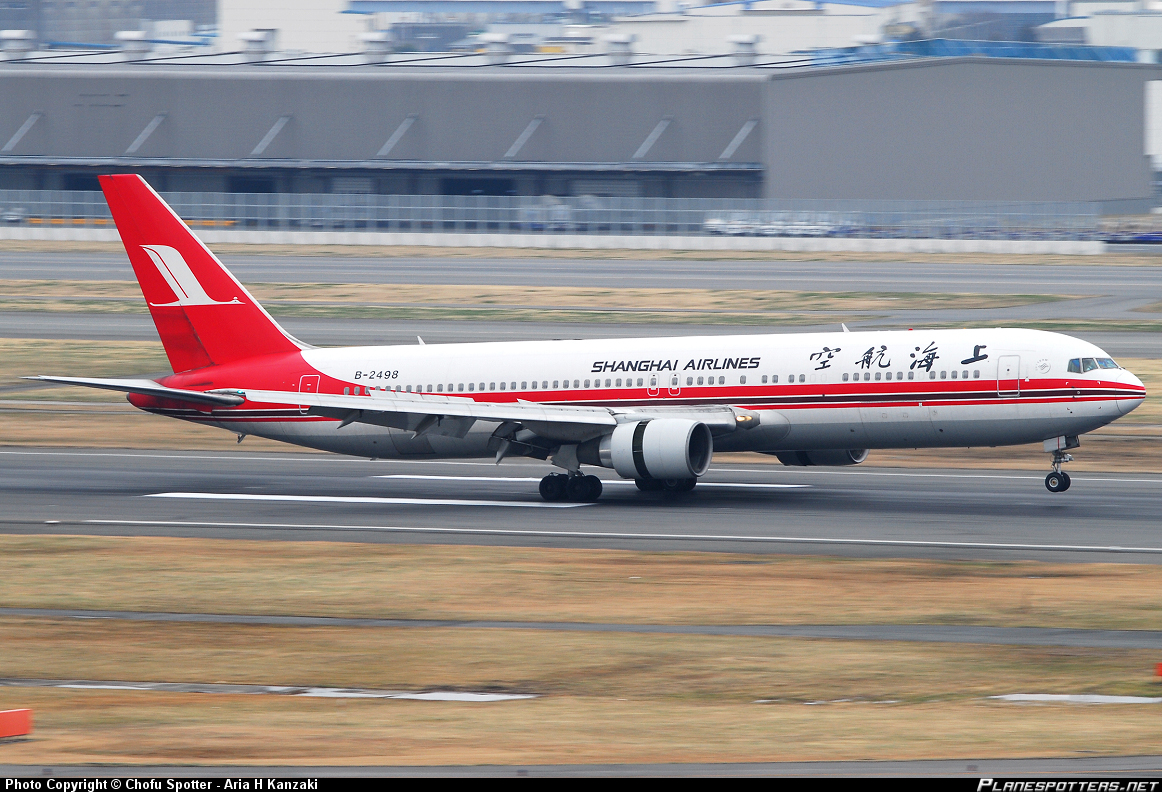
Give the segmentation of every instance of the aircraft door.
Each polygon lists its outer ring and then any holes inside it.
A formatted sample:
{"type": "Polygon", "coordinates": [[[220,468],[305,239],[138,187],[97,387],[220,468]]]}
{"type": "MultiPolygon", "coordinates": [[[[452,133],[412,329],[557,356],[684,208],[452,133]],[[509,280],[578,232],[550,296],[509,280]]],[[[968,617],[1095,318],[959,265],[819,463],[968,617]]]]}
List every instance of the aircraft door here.
{"type": "MultiPolygon", "coordinates": [[[[299,393],[319,393],[320,375],[304,375],[300,378],[299,389],[299,393]]],[[[305,405],[299,405],[300,413],[307,414],[309,407],[305,405]]]]}
{"type": "Polygon", "coordinates": [[[1020,356],[1012,355],[1010,356],[1001,356],[998,361],[997,390],[999,396],[1006,397],[1020,396],[1020,356]]]}

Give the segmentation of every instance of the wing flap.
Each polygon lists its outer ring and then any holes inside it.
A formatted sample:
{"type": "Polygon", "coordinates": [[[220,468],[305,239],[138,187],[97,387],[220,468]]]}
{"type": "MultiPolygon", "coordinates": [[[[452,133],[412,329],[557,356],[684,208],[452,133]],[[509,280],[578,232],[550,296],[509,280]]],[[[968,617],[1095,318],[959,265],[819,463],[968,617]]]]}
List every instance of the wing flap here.
{"type": "Polygon", "coordinates": [[[336,416],[362,412],[363,416],[355,416],[354,421],[376,423],[365,419],[376,413],[391,413],[421,416],[440,416],[470,418],[493,421],[540,422],[558,424],[581,424],[595,426],[616,426],[618,420],[608,409],[593,407],[567,407],[519,401],[515,403],[478,402],[467,398],[432,395],[406,394],[389,391],[376,391],[370,396],[343,396],[326,394],[246,389],[242,392],[250,402],[273,404],[291,404],[318,409],[319,414],[328,414],[336,416]]]}

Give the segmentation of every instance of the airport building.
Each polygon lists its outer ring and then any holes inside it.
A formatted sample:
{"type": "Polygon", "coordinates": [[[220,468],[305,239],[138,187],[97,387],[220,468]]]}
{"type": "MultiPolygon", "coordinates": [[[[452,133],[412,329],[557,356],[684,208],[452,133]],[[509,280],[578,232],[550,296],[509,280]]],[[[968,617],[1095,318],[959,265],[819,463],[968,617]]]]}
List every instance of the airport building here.
{"type": "Polygon", "coordinates": [[[248,52],[164,57],[144,50],[78,54],[22,51],[8,40],[0,77],[0,189],[93,190],[98,172],[140,171],[162,191],[448,195],[591,195],[677,198],[860,199],[1010,201],[1142,201],[1152,194],[1145,126],[1146,83],[1160,76],[1157,65],[1136,63],[1133,52],[1073,48],[1073,60],[1054,56],[1052,47],[1009,52],[840,51],[795,58],[764,58],[745,53],[692,59],[644,57],[627,47],[590,55],[517,55],[501,45],[486,53],[391,55],[370,39],[365,52],[332,56],[292,56],[255,45],[248,52]]]}

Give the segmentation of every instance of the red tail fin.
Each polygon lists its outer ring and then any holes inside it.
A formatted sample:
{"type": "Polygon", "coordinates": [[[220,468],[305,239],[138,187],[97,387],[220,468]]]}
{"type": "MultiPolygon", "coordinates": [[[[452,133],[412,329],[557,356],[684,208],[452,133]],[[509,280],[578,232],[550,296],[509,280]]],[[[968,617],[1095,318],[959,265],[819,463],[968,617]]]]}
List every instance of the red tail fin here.
{"type": "Polygon", "coordinates": [[[267,354],[296,351],[308,347],[287,334],[139,175],[103,175],[99,179],[111,212],[171,364],[175,373],[267,354]]]}

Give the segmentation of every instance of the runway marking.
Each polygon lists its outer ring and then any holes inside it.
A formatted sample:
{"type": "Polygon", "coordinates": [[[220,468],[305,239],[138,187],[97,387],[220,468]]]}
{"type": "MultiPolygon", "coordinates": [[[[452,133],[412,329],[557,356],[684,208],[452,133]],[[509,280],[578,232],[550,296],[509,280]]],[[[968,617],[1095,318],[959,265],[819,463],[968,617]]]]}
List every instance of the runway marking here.
{"type": "Polygon", "coordinates": [[[1009,694],[988,697],[991,699],[1022,703],[1028,702],[1045,703],[1056,702],[1090,704],[1125,704],[1162,703],[1162,697],[1149,697],[1085,694],[1009,694]]]}
{"type": "MultiPolygon", "coordinates": [[[[385,474],[372,476],[372,478],[413,480],[433,480],[499,482],[519,482],[524,483],[539,482],[542,478],[530,477],[501,477],[401,474],[385,474]]],[[[810,488],[814,485],[804,484],[759,483],[711,482],[699,481],[697,487],[728,488],[792,489],[803,488],[810,488]]],[[[603,486],[616,485],[636,486],[633,480],[609,479],[602,479],[603,486]]]]}
{"type": "Polygon", "coordinates": [[[524,501],[502,501],[384,497],[272,495],[257,494],[168,492],[164,493],[147,494],[141,497],[212,500],[226,500],[284,502],[377,504],[412,505],[539,508],[572,508],[594,505],[590,503],[555,503],[524,501]]]}
{"type": "MultiPolygon", "coordinates": [[[[444,465],[496,467],[495,463],[488,461],[389,459],[377,460],[329,454],[307,457],[287,455],[257,456],[247,454],[225,455],[163,454],[135,453],[35,451],[0,450],[0,455],[61,456],[70,457],[108,457],[156,459],[228,461],[272,461],[340,463],[374,463],[416,465],[444,465]]],[[[711,472],[733,472],[751,474],[796,472],[824,475],[868,476],[918,478],[997,479],[1039,481],[1045,477],[1038,475],[1009,475],[994,473],[975,474],[888,472],[869,469],[855,470],[832,470],[816,467],[787,471],[782,467],[757,463],[755,468],[711,468],[711,472]]],[[[1134,479],[1079,476],[1075,474],[1071,478],[1076,482],[1144,483],[1162,484],[1162,476],[1149,479],[1134,479]]],[[[544,467],[536,463],[514,462],[504,462],[503,467],[544,467]]],[[[539,479],[512,479],[540,481],[539,479]]],[[[771,485],[778,487],[791,485],[771,485]]]]}
{"type": "Polygon", "coordinates": [[[90,519],[76,523],[86,525],[132,526],[154,526],[308,531],[312,530],[457,535],[479,535],[551,538],[639,540],[722,541],[756,543],[909,547],[950,549],[1001,550],[1007,551],[1086,552],[1162,554],[1162,547],[1140,547],[1085,545],[1062,545],[1018,543],[966,542],[934,540],[908,540],[715,534],[692,534],[530,530],[526,529],[377,526],[326,524],[255,523],[147,520],[112,520],[90,519]]]}
{"type": "MultiPolygon", "coordinates": [[[[996,479],[1041,481],[1045,477],[1038,475],[969,474],[937,473],[883,472],[868,469],[856,471],[822,469],[812,466],[809,470],[811,474],[831,475],[924,478],[985,479],[996,479]]],[[[1070,476],[1072,480],[1078,482],[1154,483],[1162,485],[1162,477],[1147,479],[1131,479],[1100,477],[1095,478],[1081,477],[1075,475],[1070,476]]],[[[750,469],[712,468],[710,472],[763,473],[769,472],[760,468],[750,469]]],[[[809,472],[806,468],[799,472],[809,472]]]]}
{"type": "Polygon", "coordinates": [[[385,699],[484,703],[538,698],[536,694],[512,694],[446,691],[415,692],[349,688],[231,684],[225,683],[178,683],[79,681],[40,679],[0,679],[0,687],[34,687],[66,689],[144,691],[233,695],[282,695],[319,698],[385,699]]]}

